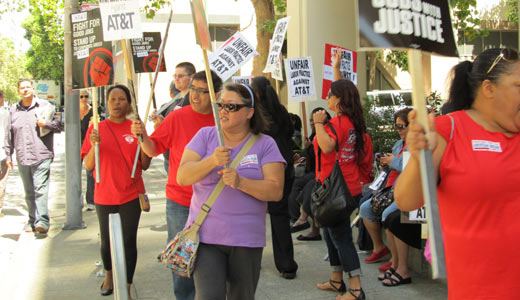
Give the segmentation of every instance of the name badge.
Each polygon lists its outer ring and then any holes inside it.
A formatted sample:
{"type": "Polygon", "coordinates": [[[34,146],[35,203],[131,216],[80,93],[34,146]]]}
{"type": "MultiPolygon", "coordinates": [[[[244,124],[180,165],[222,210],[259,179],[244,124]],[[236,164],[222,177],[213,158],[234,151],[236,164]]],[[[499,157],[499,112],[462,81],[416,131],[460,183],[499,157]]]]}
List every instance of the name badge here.
{"type": "Polygon", "coordinates": [[[256,154],[250,154],[252,155],[248,155],[243,158],[240,163],[240,166],[253,165],[258,165],[258,159],[256,154]]]}
{"type": "Polygon", "coordinates": [[[495,142],[482,140],[472,140],[472,145],[473,151],[481,151],[498,152],[502,152],[501,145],[499,142],[495,142]]]}

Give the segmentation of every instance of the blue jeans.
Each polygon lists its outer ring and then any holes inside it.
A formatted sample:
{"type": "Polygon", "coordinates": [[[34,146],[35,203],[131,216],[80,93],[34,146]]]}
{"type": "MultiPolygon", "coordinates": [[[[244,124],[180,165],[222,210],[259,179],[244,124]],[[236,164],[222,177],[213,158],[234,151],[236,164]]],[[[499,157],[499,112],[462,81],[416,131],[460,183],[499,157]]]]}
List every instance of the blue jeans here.
{"type": "Polygon", "coordinates": [[[398,210],[397,206],[394,200],[383,212],[381,216],[375,215],[371,208],[371,202],[369,198],[367,201],[363,202],[360,206],[359,215],[361,218],[366,219],[373,222],[377,222],[379,221],[384,222],[389,215],[394,212],[398,210]]]}
{"type": "MultiPolygon", "coordinates": [[[[348,273],[350,278],[361,274],[359,258],[355,247],[352,240],[352,231],[350,225],[350,220],[348,217],[346,220],[332,227],[323,227],[323,233],[328,251],[330,264],[333,272],[344,272],[348,273]]],[[[358,202],[359,200],[359,196],[355,197],[358,202]]]]}
{"type": "MultiPolygon", "coordinates": [[[[189,215],[189,207],[184,206],[173,201],[169,199],[166,199],[166,215],[168,230],[168,238],[167,242],[174,238],[177,233],[183,230],[189,215]]],[[[195,297],[195,290],[194,283],[192,278],[186,278],[176,274],[172,272],[173,282],[173,288],[175,299],[180,300],[193,300],[195,297]]]]}
{"type": "Polygon", "coordinates": [[[50,165],[53,159],[49,158],[42,161],[38,164],[33,166],[25,166],[18,163],[18,170],[24,186],[25,198],[29,215],[29,222],[32,226],[41,225],[47,228],[49,227],[48,200],[48,193],[50,181],[50,165]]]}

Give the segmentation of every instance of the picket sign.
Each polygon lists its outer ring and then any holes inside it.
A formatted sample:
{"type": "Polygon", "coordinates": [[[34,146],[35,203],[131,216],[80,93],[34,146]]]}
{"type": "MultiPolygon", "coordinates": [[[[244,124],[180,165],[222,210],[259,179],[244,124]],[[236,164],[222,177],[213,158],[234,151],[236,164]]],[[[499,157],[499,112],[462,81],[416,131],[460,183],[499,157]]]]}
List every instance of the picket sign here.
{"type": "Polygon", "coordinates": [[[240,32],[237,32],[232,36],[218,49],[209,56],[209,63],[212,70],[219,75],[223,82],[225,81],[238,71],[245,63],[258,54],[258,53],[255,49],[240,32]]]}
{"type": "Polygon", "coordinates": [[[110,41],[126,39],[141,38],[142,34],[140,17],[139,4],[139,0],[100,0],[99,5],[101,12],[104,40],[106,41],[110,41]]]}
{"type": "Polygon", "coordinates": [[[357,52],[343,47],[333,45],[326,43],[325,46],[325,51],[323,71],[322,92],[321,99],[327,99],[328,92],[332,83],[334,80],[334,71],[333,67],[334,63],[334,56],[337,50],[342,52],[342,53],[340,70],[342,74],[343,78],[351,81],[357,85],[357,52]]]}
{"type": "Polygon", "coordinates": [[[289,100],[292,102],[300,102],[312,100],[316,100],[316,96],[312,64],[312,57],[304,57],[302,58],[290,58],[285,60],[285,67],[289,93],[289,100]]]}
{"type": "Polygon", "coordinates": [[[239,84],[243,84],[247,85],[252,86],[252,81],[253,83],[254,76],[233,76],[232,78],[232,82],[235,83],[239,84]]]}
{"type": "Polygon", "coordinates": [[[263,71],[265,73],[273,72],[274,68],[276,68],[277,60],[279,60],[279,56],[280,56],[283,44],[290,19],[290,15],[286,17],[278,20],[274,31],[274,35],[271,44],[270,49],[267,60],[266,65],[263,71]]]}

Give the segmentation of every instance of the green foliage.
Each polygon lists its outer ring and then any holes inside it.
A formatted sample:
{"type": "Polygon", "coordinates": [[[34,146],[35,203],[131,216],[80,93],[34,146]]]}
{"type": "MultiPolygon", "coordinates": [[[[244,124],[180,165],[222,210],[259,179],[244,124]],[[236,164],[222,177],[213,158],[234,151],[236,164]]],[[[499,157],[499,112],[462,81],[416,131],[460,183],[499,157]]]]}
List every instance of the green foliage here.
{"type": "Polygon", "coordinates": [[[507,20],[513,24],[518,24],[519,15],[518,8],[518,0],[506,0],[506,14],[507,20]]]}
{"type": "Polygon", "coordinates": [[[30,77],[25,68],[25,57],[19,54],[15,51],[14,44],[10,39],[0,37],[0,75],[0,90],[4,90],[6,100],[11,103],[15,102],[19,98],[17,92],[17,82],[19,78],[30,77]]]}
{"type": "Polygon", "coordinates": [[[437,91],[433,91],[430,95],[427,96],[426,100],[428,105],[430,105],[436,115],[440,115],[441,111],[440,110],[443,104],[443,102],[441,96],[437,91]]]}
{"type": "Polygon", "coordinates": [[[386,56],[385,55],[385,60],[400,68],[400,69],[404,71],[408,71],[408,59],[407,52],[405,51],[397,50],[393,50],[389,52],[388,52],[386,56]]]}
{"type": "Polygon", "coordinates": [[[157,11],[166,6],[171,6],[171,2],[168,0],[147,0],[145,5],[143,8],[144,13],[145,11],[146,17],[146,18],[150,19],[154,18],[157,11]]]}
{"type": "Polygon", "coordinates": [[[18,12],[23,10],[26,6],[26,1],[22,0],[0,0],[0,16],[5,13],[10,12],[18,12]]]}
{"type": "Polygon", "coordinates": [[[368,133],[372,140],[374,153],[386,153],[391,152],[393,144],[400,138],[394,127],[394,122],[393,118],[395,111],[392,107],[381,111],[379,114],[374,111],[375,103],[374,98],[368,97],[363,98],[363,110],[368,133]]]}
{"type": "Polygon", "coordinates": [[[486,37],[489,33],[487,28],[481,28],[480,25],[481,21],[478,17],[479,13],[476,8],[477,0],[450,0],[450,5],[451,5],[454,16],[453,24],[455,29],[459,32],[459,38],[458,43],[461,44],[464,42],[463,35],[470,41],[478,37],[486,37]]]}
{"type": "Polygon", "coordinates": [[[33,75],[34,79],[47,79],[59,81],[63,81],[64,71],[64,60],[63,56],[64,52],[63,39],[64,39],[63,20],[63,11],[64,5],[63,0],[29,0],[30,14],[24,21],[22,25],[26,32],[25,38],[30,41],[31,47],[26,54],[27,60],[27,70],[33,75]]]}
{"type": "Polygon", "coordinates": [[[277,22],[280,18],[282,18],[286,16],[287,5],[287,1],[285,0],[273,0],[273,2],[275,10],[275,15],[274,19],[264,21],[264,23],[258,26],[261,29],[266,31],[270,33],[273,33],[277,22]]]}

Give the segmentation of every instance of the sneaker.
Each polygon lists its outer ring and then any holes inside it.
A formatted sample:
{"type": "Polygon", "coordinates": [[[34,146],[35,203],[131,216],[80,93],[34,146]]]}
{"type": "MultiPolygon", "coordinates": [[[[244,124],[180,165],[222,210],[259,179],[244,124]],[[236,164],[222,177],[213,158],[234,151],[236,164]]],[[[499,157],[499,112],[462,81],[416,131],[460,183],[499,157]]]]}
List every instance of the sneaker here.
{"type": "Polygon", "coordinates": [[[39,224],[35,226],[35,231],[38,233],[42,234],[46,234],[48,231],[48,226],[42,225],[43,224],[39,224]]]}
{"type": "Polygon", "coordinates": [[[24,232],[33,232],[34,230],[35,229],[33,224],[26,223],[24,226],[24,232]]]}
{"type": "Polygon", "coordinates": [[[385,248],[384,248],[378,252],[373,252],[371,256],[365,259],[365,262],[368,263],[375,263],[380,261],[391,252],[389,250],[385,245],[385,248]]]}
{"type": "Polygon", "coordinates": [[[95,205],[93,204],[87,204],[86,206],[86,210],[88,211],[92,211],[95,210],[95,205]]]}

